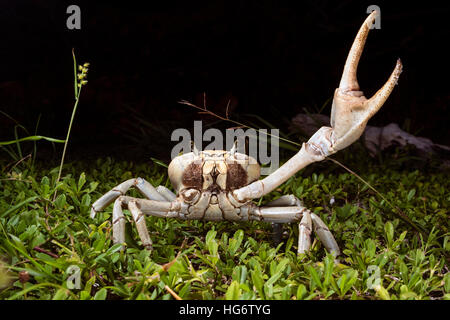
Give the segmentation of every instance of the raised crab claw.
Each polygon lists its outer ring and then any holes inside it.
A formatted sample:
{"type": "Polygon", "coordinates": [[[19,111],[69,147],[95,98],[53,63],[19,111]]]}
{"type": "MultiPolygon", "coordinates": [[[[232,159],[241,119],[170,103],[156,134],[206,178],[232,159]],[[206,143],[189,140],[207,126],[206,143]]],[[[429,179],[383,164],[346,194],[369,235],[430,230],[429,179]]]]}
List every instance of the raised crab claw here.
{"type": "Polygon", "coordinates": [[[169,166],[169,177],[176,194],[161,185],[155,189],[150,183],[141,178],[130,179],[120,184],[97,200],[92,206],[91,217],[114,201],[112,220],[114,243],[125,243],[125,218],[123,207],[128,208],[135,223],[143,245],[148,249],[152,249],[152,243],[146,226],[145,215],[186,220],[201,220],[216,221],[220,220],[239,221],[255,220],[276,223],[299,222],[298,253],[304,253],[310,249],[313,226],[316,234],[327,250],[337,256],[341,252],[332,234],[320,217],[303,206],[300,200],[293,195],[285,195],[261,207],[257,206],[252,200],[268,194],[304,167],[313,162],[320,161],[353,143],[361,136],[368,121],[381,107],[389,96],[397,82],[402,69],[402,63],[398,60],[395,69],[383,87],[369,99],[364,96],[358,85],[356,74],[357,67],[368,33],[377,14],[375,10],[367,18],[361,27],[350,50],[339,86],[335,91],[331,114],[331,127],[322,127],[303,145],[299,152],[273,173],[260,181],[260,168],[255,159],[237,152],[234,147],[231,151],[216,150],[194,151],[174,158],[169,166]],[[135,187],[146,199],[130,197],[124,195],[130,187],[135,187]]]}

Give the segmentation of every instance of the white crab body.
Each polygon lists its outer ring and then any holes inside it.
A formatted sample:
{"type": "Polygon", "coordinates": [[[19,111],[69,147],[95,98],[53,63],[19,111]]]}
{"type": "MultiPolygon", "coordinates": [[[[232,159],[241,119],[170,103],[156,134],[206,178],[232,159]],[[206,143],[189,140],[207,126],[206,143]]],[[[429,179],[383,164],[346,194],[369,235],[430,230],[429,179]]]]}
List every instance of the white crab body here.
{"type": "Polygon", "coordinates": [[[198,153],[194,152],[188,153],[174,158],[169,165],[168,172],[170,180],[177,194],[188,206],[180,216],[179,218],[211,221],[226,220],[236,221],[248,219],[245,210],[241,212],[240,207],[249,201],[241,202],[237,201],[233,195],[233,191],[249,184],[259,179],[260,175],[260,167],[255,159],[244,154],[219,150],[207,150],[198,153]]]}

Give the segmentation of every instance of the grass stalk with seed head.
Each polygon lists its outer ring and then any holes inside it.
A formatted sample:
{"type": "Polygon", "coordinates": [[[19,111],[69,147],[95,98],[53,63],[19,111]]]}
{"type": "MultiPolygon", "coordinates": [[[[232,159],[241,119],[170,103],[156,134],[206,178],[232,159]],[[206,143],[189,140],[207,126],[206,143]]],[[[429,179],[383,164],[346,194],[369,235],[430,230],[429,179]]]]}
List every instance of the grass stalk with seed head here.
{"type": "MultiPolygon", "coordinates": [[[[75,101],[71,117],[63,150],[58,176],[55,185],[57,185],[61,178],[62,170],[68,143],[72,126],[75,115],[79,101],[81,95],[82,87],[87,84],[86,78],[88,73],[89,63],[84,63],[83,65],[79,65],[77,70],[77,64],[75,54],[73,49],[72,51],[74,66],[74,85],[75,101]],[[77,71],[81,71],[78,74],[77,71]]],[[[53,201],[55,201],[57,194],[57,189],[55,189],[54,198],[53,196],[53,201]]]]}

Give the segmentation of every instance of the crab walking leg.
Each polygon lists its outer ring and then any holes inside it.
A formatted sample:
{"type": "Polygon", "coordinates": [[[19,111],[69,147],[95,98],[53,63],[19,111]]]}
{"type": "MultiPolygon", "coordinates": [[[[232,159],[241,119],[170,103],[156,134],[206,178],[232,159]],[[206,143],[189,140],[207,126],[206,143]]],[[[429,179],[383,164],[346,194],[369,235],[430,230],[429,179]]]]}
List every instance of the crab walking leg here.
{"type": "Polygon", "coordinates": [[[149,199],[159,201],[167,201],[167,199],[156,190],[149,182],[142,178],[137,178],[135,183],[135,187],[145,196],[149,199]]]}
{"type": "MultiPolygon", "coordinates": [[[[134,182],[135,179],[130,179],[118,185],[98,199],[99,200],[95,201],[91,207],[91,213],[89,217],[94,218],[96,213],[102,210],[119,197],[124,194],[127,190],[133,186],[134,182]]],[[[115,205],[116,207],[116,202],[115,205]]]]}
{"type": "Polygon", "coordinates": [[[113,224],[113,243],[116,244],[125,242],[125,226],[126,220],[122,208],[127,205],[136,224],[138,232],[143,244],[148,250],[152,250],[152,242],[147,229],[144,214],[160,217],[178,217],[179,213],[180,212],[172,210],[181,210],[181,205],[178,201],[172,202],[142,199],[125,196],[120,196],[114,202],[112,222],[113,224]]]}
{"type": "Polygon", "coordinates": [[[161,185],[156,188],[156,189],[166,200],[170,201],[174,201],[176,198],[176,196],[172,191],[165,187],[161,185]]]}
{"type": "Polygon", "coordinates": [[[340,250],[334,237],[331,232],[322,220],[316,214],[311,212],[311,218],[313,222],[314,226],[314,230],[320,240],[327,250],[328,251],[336,257],[336,256],[340,255],[340,250]]]}
{"type": "MultiPolygon", "coordinates": [[[[311,245],[310,238],[312,231],[312,226],[314,226],[314,230],[320,240],[327,250],[335,256],[339,255],[340,251],[336,241],[331,232],[322,220],[315,214],[308,209],[301,205],[281,207],[258,207],[254,205],[248,207],[248,219],[275,223],[283,223],[296,222],[300,221],[299,226],[299,233],[298,252],[301,253],[308,251],[311,245]]],[[[284,198],[285,202],[288,198],[284,198]]]]}
{"type": "Polygon", "coordinates": [[[163,218],[176,218],[183,219],[183,216],[179,214],[185,212],[187,209],[187,205],[183,205],[183,203],[178,200],[172,201],[161,201],[145,199],[136,198],[127,196],[122,196],[119,198],[123,203],[128,205],[133,202],[134,202],[137,207],[143,214],[163,218]]]}
{"type": "Polygon", "coordinates": [[[114,203],[112,219],[113,233],[113,243],[115,244],[120,243],[124,243],[125,241],[125,226],[126,220],[122,210],[122,202],[120,198],[118,198],[114,203]]]}
{"type": "Polygon", "coordinates": [[[311,244],[312,223],[310,211],[309,210],[305,210],[301,221],[299,224],[298,250],[298,253],[301,254],[305,253],[310,250],[311,244]]]}
{"type": "Polygon", "coordinates": [[[140,210],[136,204],[136,201],[131,201],[128,203],[128,207],[132,215],[134,221],[135,221],[139,236],[140,237],[142,241],[142,245],[148,250],[152,250],[152,242],[146,225],[145,218],[145,217],[141,210],[140,210]]]}
{"type": "MultiPolygon", "coordinates": [[[[331,232],[319,216],[307,209],[304,209],[302,219],[299,225],[299,233],[298,252],[303,253],[309,250],[311,243],[310,239],[313,223],[314,225],[314,231],[328,251],[336,256],[340,254],[340,250],[334,237],[331,232]]],[[[267,206],[271,206],[282,205],[303,207],[302,203],[295,195],[284,195],[277,199],[268,203],[267,206]]]]}
{"type": "Polygon", "coordinates": [[[281,207],[259,207],[253,204],[249,209],[248,216],[248,220],[254,220],[275,223],[286,223],[300,221],[304,210],[307,208],[297,206],[281,207]]]}
{"type": "Polygon", "coordinates": [[[120,184],[105,194],[96,201],[94,203],[91,208],[91,212],[90,217],[94,218],[96,213],[102,210],[110,204],[119,197],[125,194],[131,187],[135,187],[145,196],[150,199],[160,201],[167,201],[167,199],[162,195],[148,182],[142,178],[134,178],[126,181],[120,184]]]}
{"type": "Polygon", "coordinates": [[[288,195],[284,195],[279,198],[269,202],[265,205],[271,207],[280,206],[303,206],[301,201],[295,196],[292,194],[288,195]]]}
{"type": "MultiPolygon", "coordinates": [[[[292,195],[284,195],[277,199],[270,202],[266,204],[267,207],[286,206],[303,206],[300,200],[295,196],[291,194],[292,195]]],[[[272,223],[273,235],[273,240],[277,245],[281,242],[282,238],[282,236],[283,228],[281,223],[272,223]]]]}

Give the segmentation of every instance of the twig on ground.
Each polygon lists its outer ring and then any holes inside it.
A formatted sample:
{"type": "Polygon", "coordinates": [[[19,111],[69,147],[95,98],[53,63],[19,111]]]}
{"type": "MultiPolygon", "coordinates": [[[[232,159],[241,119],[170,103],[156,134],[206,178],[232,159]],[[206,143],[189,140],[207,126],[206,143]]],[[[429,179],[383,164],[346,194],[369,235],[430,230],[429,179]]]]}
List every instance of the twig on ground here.
{"type": "Polygon", "coordinates": [[[54,258],[58,258],[60,257],[56,254],[42,248],[38,246],[36,246],[32,249],[38,252],[46,254],[54,258]]]}
{"type": "Polygon", "coordinates": [[[165,285],[165,289],[177,300],[184,300],[174,292],[169,286],[165,285]]]}

